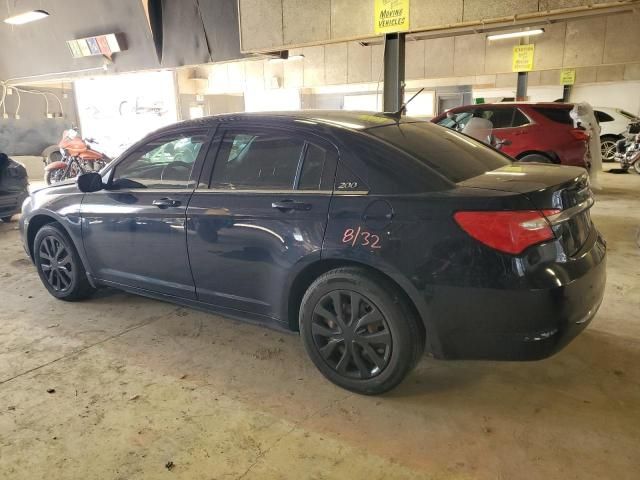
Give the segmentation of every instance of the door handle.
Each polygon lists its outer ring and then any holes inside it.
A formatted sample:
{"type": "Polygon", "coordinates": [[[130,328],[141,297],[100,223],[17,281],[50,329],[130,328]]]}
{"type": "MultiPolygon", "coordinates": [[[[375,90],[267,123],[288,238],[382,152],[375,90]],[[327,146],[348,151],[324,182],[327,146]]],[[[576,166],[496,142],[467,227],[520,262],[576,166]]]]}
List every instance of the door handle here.
{"type": "Polygon", "coordinates": [[[165,209],[171,207],[177,207],[181,205],[181,201],[175,200],[168,198],[163,198],[159,199],[153,200],[152,204],[157,207],[163,209],[165,209]]]}
{"type": "Polygon", "coordinates": [[[277,201],[272,203],[272,208],[284,211],[298,210],[307,211],[311,209],[311,204],[307,203],[290,200],[283,200],[281,201],[277,201]]]}

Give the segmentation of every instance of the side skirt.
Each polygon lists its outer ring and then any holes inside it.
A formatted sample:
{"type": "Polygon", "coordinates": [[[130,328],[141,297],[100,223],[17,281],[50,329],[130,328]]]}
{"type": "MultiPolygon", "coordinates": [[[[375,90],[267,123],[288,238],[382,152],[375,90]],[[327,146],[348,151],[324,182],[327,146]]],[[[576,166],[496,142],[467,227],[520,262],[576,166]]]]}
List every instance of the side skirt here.
{"type": "Polygon", "coordinates": [[[279,332],[293,334],[298,333],[291,330],[286,322],[266,316],[229,308],[220,307],[207,303],[159,293],[144,289],[121,284],[115,282],[91,278],[89,282],[102,286],[110,287],[130,293],[154,299],[187,307],[208,313],[218,314],[225,317],[236,320],[259,326],[263,326],[279,332]]]}

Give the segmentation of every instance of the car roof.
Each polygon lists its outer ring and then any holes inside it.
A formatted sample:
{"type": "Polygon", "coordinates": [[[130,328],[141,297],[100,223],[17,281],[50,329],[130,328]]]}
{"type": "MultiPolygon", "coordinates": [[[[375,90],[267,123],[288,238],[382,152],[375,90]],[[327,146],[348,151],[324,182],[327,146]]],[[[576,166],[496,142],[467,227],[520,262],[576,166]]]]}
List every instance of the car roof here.
{"type": "Polygon", "coordinates": [[[327,126],[356,131],[361,131],[366,129],[399,123],[416,122],[420,120],[409,117],[403,117],[399,119],[391,115],[377,112],[361,111],[327,110],[302,110],[298,111],[267,112],[222,114],[204,117],[197,119],[182,121],[157,130],[154,134],[185,128],[196,127],[210,127],[220,123],[229,123],[239,121],[254,121],[275,124],[290,124],[296,122],[311,124],[322,124],[327,126]]]}
{"type": "Polygon", "coordinates": [[[542,102],[511,101],[507,102],[495,102],[476,104],[471,104],[453,108],[451,109],[474,108],[486,106],[495,106],[499,107],[504,106],[536,106],[556,108],[565,108],[569,107],[573,108],[574,104],[573,103],[555,102],[542,102]]]}

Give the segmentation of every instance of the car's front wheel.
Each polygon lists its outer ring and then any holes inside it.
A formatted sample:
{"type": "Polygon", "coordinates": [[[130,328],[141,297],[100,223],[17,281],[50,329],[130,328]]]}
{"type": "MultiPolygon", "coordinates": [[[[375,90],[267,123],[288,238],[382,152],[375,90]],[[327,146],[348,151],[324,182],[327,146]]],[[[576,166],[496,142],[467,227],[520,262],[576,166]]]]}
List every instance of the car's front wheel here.
{"type": "Polygon", "coordinates": [[[397,386],[414,367],[423,354],[425,341],[418,319],[403,296],[393,284],[377,274],[360,268],[347,267],[329,271],[314,281],[305,294],[300,308],[300,332],[307,352],[316,366],[326,378],[345,389],[364,394],[381,394],[397,386]]]}
{"type": "Polygon", "coordinates": [[[51,295],[62,300],[72,301],[87,298],[94,290],[87,278],[84,267],[78,253],[66,231],[58,223],[51,223],[42,227],[37,233],[34,240],[33,255],[37,270],[41,280],[51,295]]]}

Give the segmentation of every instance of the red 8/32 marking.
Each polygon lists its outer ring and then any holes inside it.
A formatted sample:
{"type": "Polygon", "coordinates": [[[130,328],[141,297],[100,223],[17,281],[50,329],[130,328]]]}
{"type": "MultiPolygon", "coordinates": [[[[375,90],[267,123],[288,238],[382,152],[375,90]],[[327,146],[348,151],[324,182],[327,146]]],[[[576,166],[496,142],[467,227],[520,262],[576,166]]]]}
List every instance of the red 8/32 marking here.
{"type": "Polygon", "coordinates": [[[348,228],[343,232],[342,243],[349,244],[353,247],[357,245],[368,247],[372,249],[379,249],[381,248],[379,236],[370,232],[362,230],[360,226],[356,228],[358,229],[348,228]]]}

